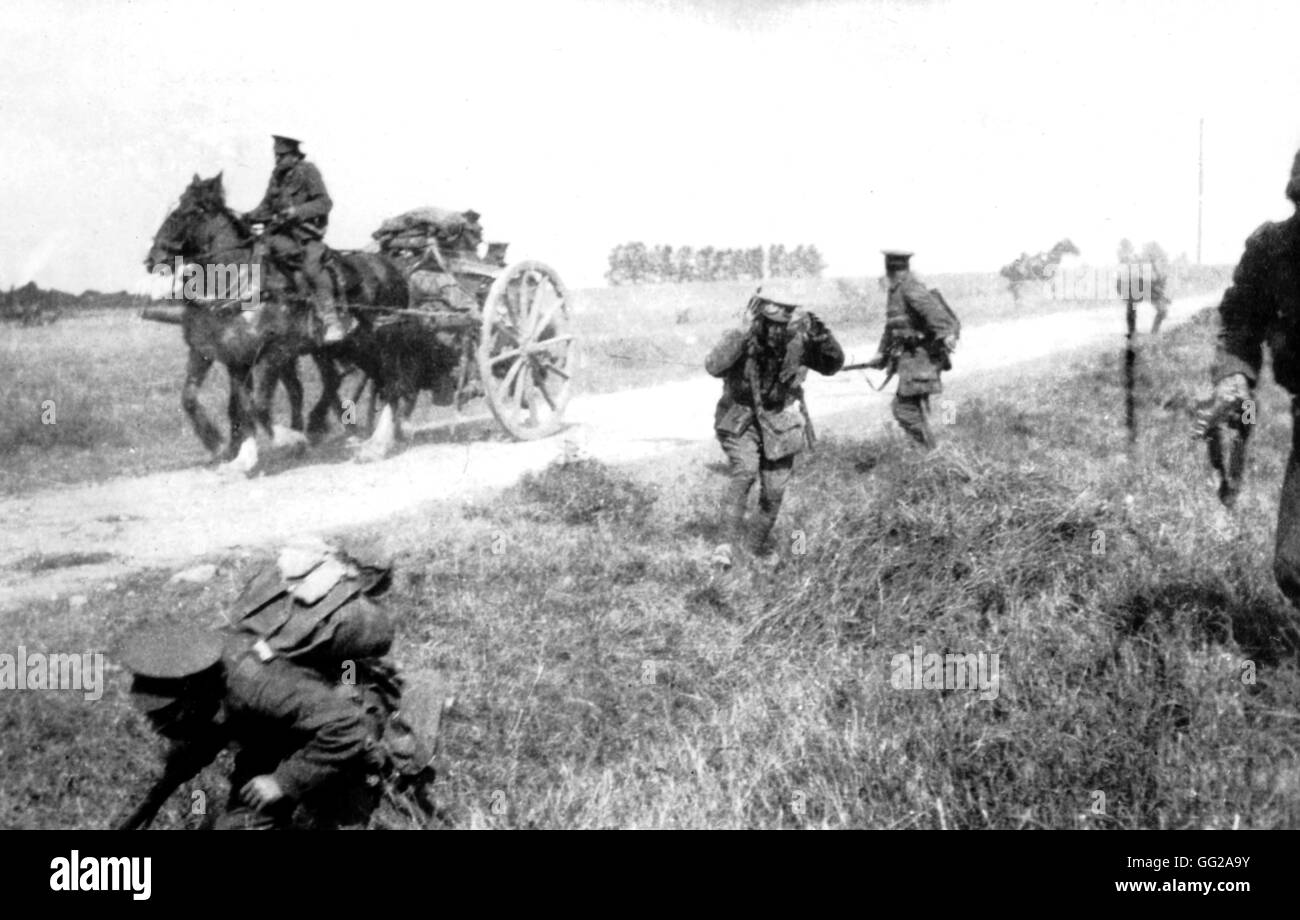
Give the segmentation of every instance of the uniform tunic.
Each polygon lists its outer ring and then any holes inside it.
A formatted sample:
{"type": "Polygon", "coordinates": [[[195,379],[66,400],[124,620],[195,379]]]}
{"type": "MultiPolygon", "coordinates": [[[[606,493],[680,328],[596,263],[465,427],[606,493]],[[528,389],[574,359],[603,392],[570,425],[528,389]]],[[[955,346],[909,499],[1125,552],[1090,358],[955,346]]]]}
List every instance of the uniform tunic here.
{"type": "Polygon", "coordinates": [[[168,759],[171,766],[185,764],[192,777],[228,746],[238,746],[227,809],[214,822],[218,829],[264,829],[288,826],[299,803],[326,825],[362,824],[378,800],[377,784],[367,778],[380,767],[374,755],[377,731],[350,687],[330,683],[317,672],[280,658],[265,662],[233,645],[226,657],[226,691],[219,714],[203,734],[174,748],[168,759]],[[261,812],[241,802],[240,789],[256,775],[273,775],[286,797],[261,812]]]}

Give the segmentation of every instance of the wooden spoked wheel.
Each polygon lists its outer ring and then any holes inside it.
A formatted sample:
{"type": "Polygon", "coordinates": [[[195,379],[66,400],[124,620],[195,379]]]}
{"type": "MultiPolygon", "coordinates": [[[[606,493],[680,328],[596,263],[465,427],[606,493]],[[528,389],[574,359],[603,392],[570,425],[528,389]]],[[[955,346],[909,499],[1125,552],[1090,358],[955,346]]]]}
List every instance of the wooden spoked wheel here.
{"type": "Polygon", "coordinates": [[[576,344],[569,327],[568,292],[556,272],[542,262],[529,261],[512,264],[494,281],[485,301],[477,359],[480,379],[488,405],[501,426],[515,439],[528,440],[549,436],[562,428],[564,412],[571,394],[572,375],[576,367],[576,344]]]}

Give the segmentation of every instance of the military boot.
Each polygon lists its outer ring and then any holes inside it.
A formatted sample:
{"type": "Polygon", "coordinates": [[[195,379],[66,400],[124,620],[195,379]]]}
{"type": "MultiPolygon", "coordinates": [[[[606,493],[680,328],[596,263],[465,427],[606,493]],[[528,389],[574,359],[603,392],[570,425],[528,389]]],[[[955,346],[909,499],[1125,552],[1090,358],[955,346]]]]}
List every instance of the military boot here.
{"type": "Polygon", "coordinates": [[[348,331],[344,324],[333,295],[332,286],[328,283],[328,279],[322,279],[322,283],[316,285],[314,301],[318,318],[320,319],[324,328],[323,343],[327,345],[343,341],[348,331]]]}

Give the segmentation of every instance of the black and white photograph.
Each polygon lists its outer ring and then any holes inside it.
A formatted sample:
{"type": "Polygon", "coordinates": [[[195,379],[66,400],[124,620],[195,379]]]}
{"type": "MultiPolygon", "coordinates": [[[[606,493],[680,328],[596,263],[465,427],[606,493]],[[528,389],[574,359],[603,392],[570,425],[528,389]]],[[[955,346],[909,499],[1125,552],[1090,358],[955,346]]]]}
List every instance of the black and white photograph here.
{"type": "MultiPolygon", "coordinates": [[[[11,830],[857,830],[884,846],[906,831],[1238,831],[1300,828],[1300,348],[1300,6],[1286,1],[938,0],[371,0],[365,3],[5,0],[0,22],[0,828],[11,830]]],[[[1203,894],[1226,906],[1249,902],[1250,852],[1225,833],[1167,847],[1157,833],[1091,873],[1098,890],[1203,894]]],[[[50,853],[50,891],[145,890],[143,869],[100,861],[126,852],[104,833],[98,851],[50,853]]]]}

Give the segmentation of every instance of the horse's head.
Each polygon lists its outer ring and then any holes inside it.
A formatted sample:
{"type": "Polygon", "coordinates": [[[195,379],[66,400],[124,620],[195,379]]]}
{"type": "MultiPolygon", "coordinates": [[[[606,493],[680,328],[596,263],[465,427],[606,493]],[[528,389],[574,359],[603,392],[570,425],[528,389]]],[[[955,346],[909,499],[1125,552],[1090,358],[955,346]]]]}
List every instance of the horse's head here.
{"type": "MultiPolygon", "coordinates": [[[[225,206],[223,179],[221,173],[209,179],[202,179],[196,174],[181,196],[178,204],[165,219],[156,234],[145,262],[146,269],[152,272],[156,265],[164,263],[175,257],[190,258],[212,250],[221,237],[242,236],[245,230],[225,206]]],[[[225,239],[226,244],[232,243],[233,239],[225,239]]]]}

